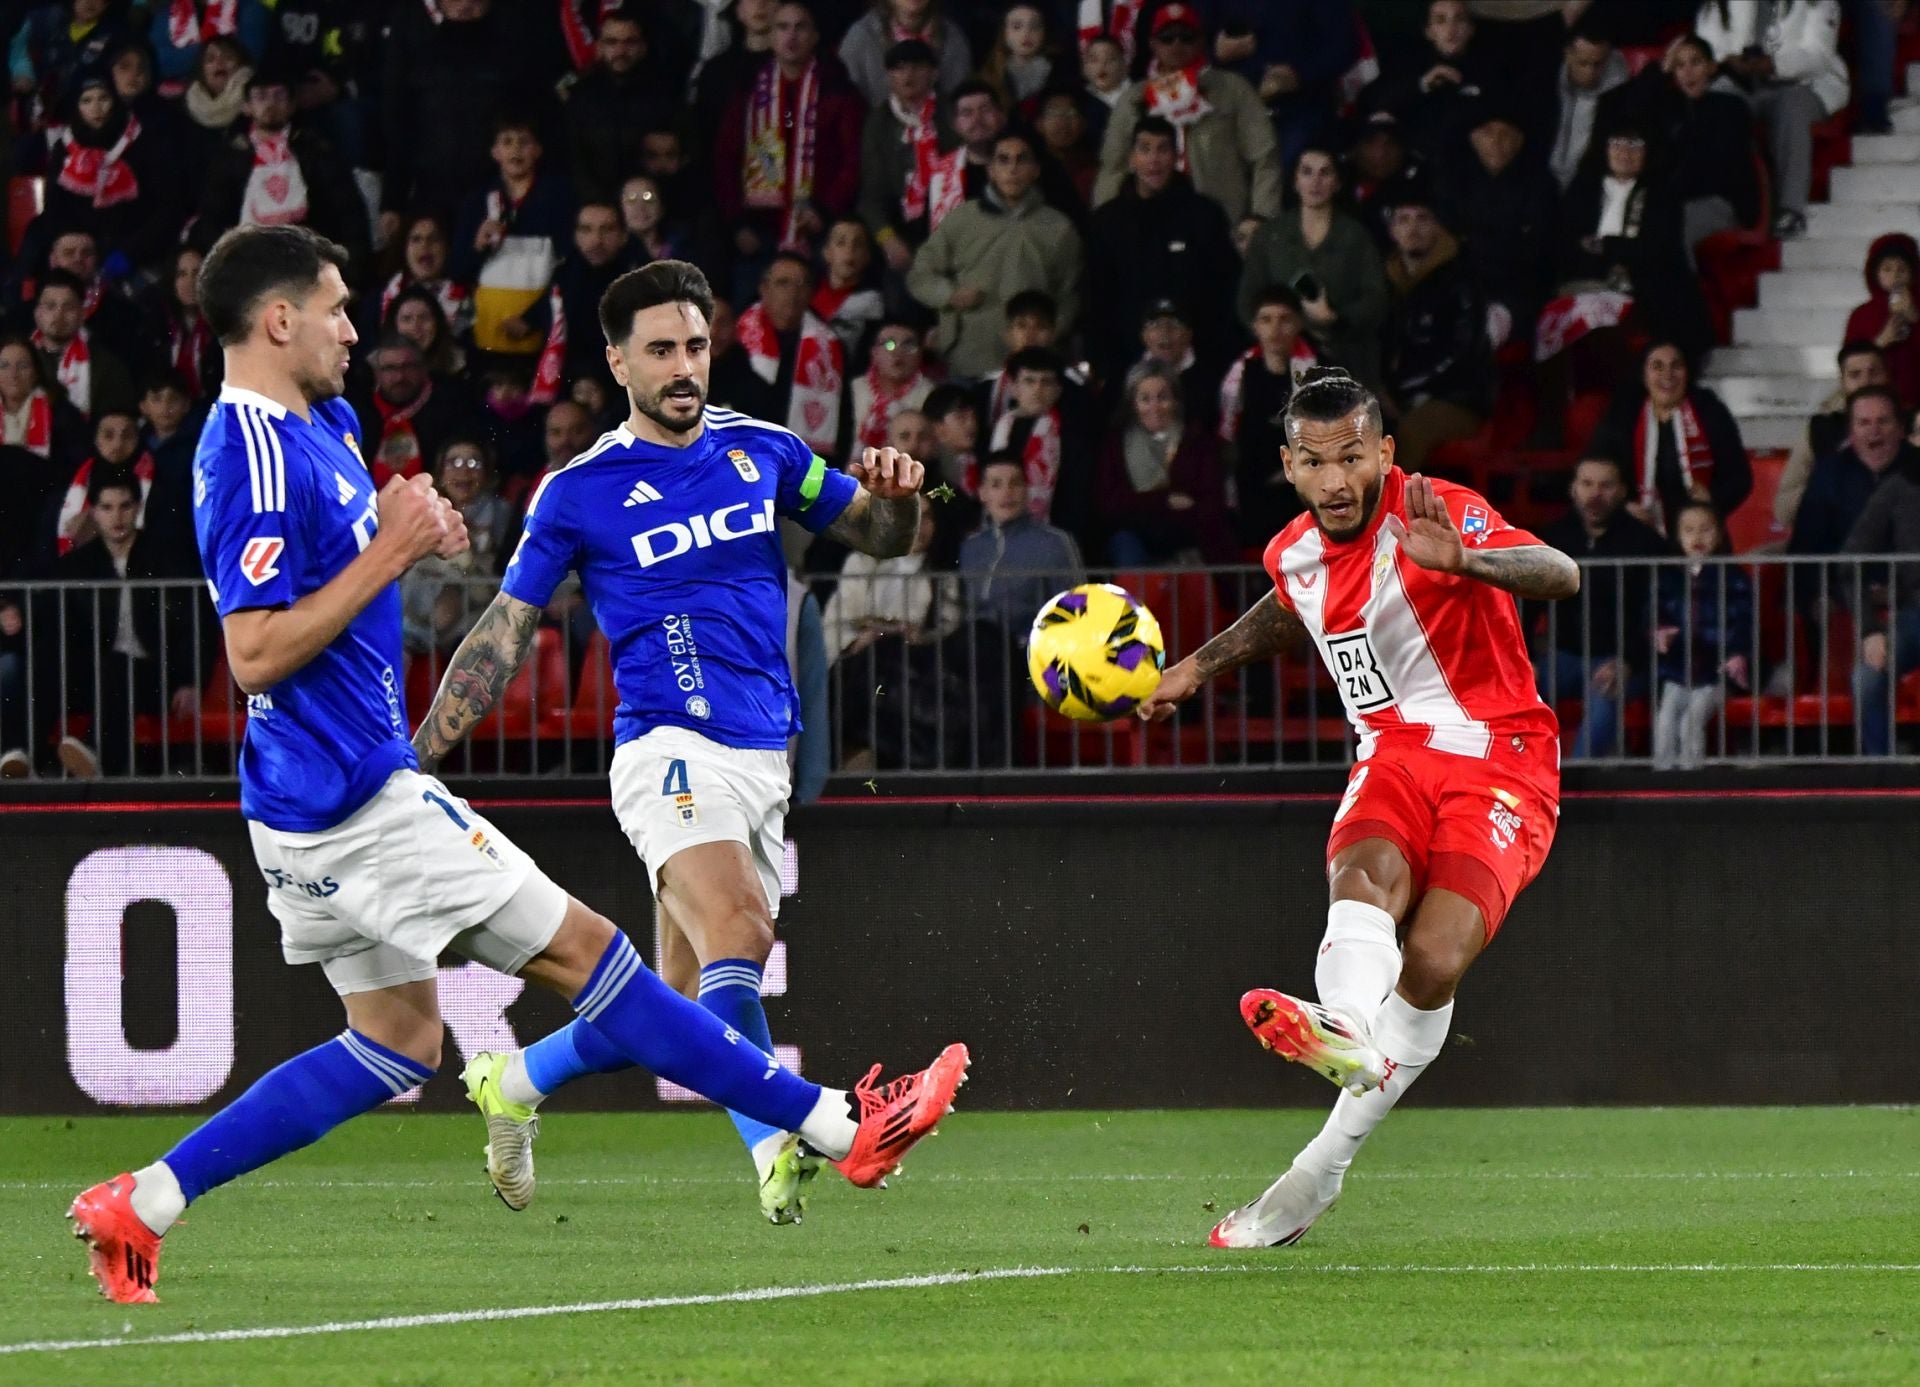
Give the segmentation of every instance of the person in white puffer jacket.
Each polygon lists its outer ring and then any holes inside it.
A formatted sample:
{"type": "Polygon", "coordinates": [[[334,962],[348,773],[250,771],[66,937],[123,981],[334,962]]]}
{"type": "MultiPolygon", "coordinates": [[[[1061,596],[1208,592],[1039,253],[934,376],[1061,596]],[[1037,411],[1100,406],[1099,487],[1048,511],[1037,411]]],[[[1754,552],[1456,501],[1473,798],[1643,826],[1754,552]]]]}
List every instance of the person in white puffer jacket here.
{"type": "Polygon", "coordinates": [[[1696,16],[1695,32],[1711,46],[1722,71],[1721,84],[1744,94],[1766,127],[1775,181],[1774,235],[1788,239],[1804,233],[1812,174],[1812,126],[1846,106],[1850,96],[1850,74],[1837,49],[1842,12],[1838,0],[1704,0],[1696,16]]]}

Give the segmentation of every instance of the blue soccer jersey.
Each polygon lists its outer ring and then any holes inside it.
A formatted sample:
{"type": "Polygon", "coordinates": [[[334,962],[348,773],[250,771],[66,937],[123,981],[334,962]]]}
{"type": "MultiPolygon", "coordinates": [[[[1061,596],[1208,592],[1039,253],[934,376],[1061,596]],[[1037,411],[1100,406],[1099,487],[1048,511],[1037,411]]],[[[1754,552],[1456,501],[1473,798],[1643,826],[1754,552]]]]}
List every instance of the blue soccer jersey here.
{"type": "MultiPolygon", "coordinates": [[[[375,485],[357,447],[358,419],[344,400],[328,400],[312,406],[310,423],[257,393],[225,387],[204,426],[194,460],[196,532],[209,585],[221,618],[245,609],[286,607],[325,585],[367,548],[378,528],[375,485]]],[[[247,818],[284,831],[313,832],[333,827],[352,815],[400,767],[417,768],[404,714],[401,598],[396,583],[369,604],[324,651],[271,689],[251,696],[240,768],[242,813],[247,818]]]]}
{"type": "Polygon", "coordinates": [[[776,516],[789,516],[815,533],[834,522],[858,492],[853,478],[830,468],[788,430],[709,406],[701,436],[686,448],[668,448],[638,441],[624,425],[602,437],[588,452],[543,479],[531,500],[524,533],[503,580],[503,591],[522,602],[544,607],[569,571],[578,571],[597,622],[609,641],[620,702],[614,724],[616,745],[665,725],[691,729],[726,747],[777,750],[800,728],[799,705],[786,658],[786,569],[776,516]]]}

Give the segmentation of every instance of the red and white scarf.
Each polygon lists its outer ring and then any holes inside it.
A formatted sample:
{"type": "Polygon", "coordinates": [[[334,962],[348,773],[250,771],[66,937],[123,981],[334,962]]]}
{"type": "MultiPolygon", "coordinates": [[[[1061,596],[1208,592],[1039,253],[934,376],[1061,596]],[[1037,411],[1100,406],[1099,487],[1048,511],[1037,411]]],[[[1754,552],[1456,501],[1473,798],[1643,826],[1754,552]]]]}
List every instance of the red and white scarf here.
{"type": "Polygon", "coordinates": [[[559,399],[563,385],[567,342],[567,326],[563,298],[556,284],[549,289],[550,327],[537,364],[529,396],[530,403],[543,406],[552,404],[559,399]]]}
{"type": "Polygon", "coordinates": [[[877,359],[865,376],[865,385],[871,401],[859,421],[857,433],[857,446],[879,448],[887,446],[892,418],[907,407],[906,402],[925,383],[923,375],[918,372],[898,387],[889,386],[880,376],[877,359]]]}
{"type": "Polygon", "coordinates": [[[937,228],[946,217],[966,200],[967,149],[963,144],[944,156],[936,154],[930,164],[928,187],[928,208],[929,232],[937,228]]]}
{"type": "Polygon", "coordinates": [[[254,130],[249,137],[253,152],[253,165],[243,199],[241,223],[268,226],[304,223],[308,215],[308,191],[303,172],[291,147],[290,131],[275,134],[254,130]]]}
{"type": "MultiPolygon", "coordinates": [[[[88,510],[88,496],[92,472],[97,464],[97,459],[87,458],[76,471],[63,498],[56,524],[57,554],[64,556],[77,546],[79,530],[88,510]]],[[[139,485],[140,505],[135,527],[144,526],[145,504],[152,486],[155,468],[151,453],[143,452],[132,463],[119,470],[129,471],[139,485]]]]}
{"type": "Polygon", "coordinates": [[[1147,112],[1165,119],[1174,126],[1177,138],[1177,166],[1182,173],[1189,171],[1187,130],[1215,110],[1201,92],[1200,81],[1207,67],[1205,61],[1197,61],[1187,67],[1168,73],[1157,72],[1150,76],[1145,86],[1144,103],[1147,112]]]}
{"type": "MultiPolygon", "coordinates": [[[[1710,443],[1691,397],[1682,397],[1665,426],[1673,432],[1683,491],[1709,485],[1715,462],[1710,443]]],[[[1665,519],[1656,475],[1660,425],[1656,418],[1653,404],[1650,399],[1643,406],[1636,419],[1634,441],[1635,456],[1639,459],[1639,498],[1651,514],[1655,528],[1665,532],[1665,519]]]]}
{"type": "Polygon", "coordinates": [[[592,65],[595,55],[595,34],[611,13],[621,8],[621,0],[599,0],[597,22],[590,27],[577,0],[559,0],[560,25],[572,65],[576,72],[583,72],[592,65]]]}
{"type": "MultiPolygon", "coordinates": [[[[844,370],[844,348],[825,323],[810,312],[803,315],[786,426],[821,456],[830,455],[835,447],[844,370]]],[[[754,373],[771,386],[778,378],[780,362],[778,334],[758,301],[740,315],[735,333],[754,373]]]]}
{"type": "Polygon", "coordinates": [[[394,275],[383,288],[380,303],[380,316],[384,321],[394,301],[404,290],[418,283],[433,293],[451,324],[457,331],[469,304],[470,294],[466,286],[444,277],[434,281],[415,281],[403,271],[394,275]]]}
{"type": "MultiPolygon", "coordinates": [[[[1237,442],[1244,414],[1245,378],[1247,371],[1260,367],[1263,355],[1261,348],[1255,346],[1238,357],[1224,377],[1220,391],[1220,419],[1217,433],[1221,441],[1237,442]]],[[[1303,333],[1296,341],[1290,355],[1290,371],[1295,374],[1318,363],[1318,356],[1303,333]]]]}
{"type": "Polygon", "coordinates": [[[65,141],[65,154],[56,181],[67,192],[89,200],[94,209],[105,209],[136,198],[140,191],[136,175],[123,158],[129,147],[142,131],[137,119],[129,115],[124,130],[112,146],[105,148],[84,145],[75,140],[70,126],[48,131],[49,144],[65,141]]]}
{"type": "Polygon", "coordinates": [[[171,0],[168,11],[168,39],[171,46],[182,49],[195,47],[212,38],[234,34],[238,25],[238,0],[207,0],[203,7],[192,0],[171,0]]]}
{"type": "Polygon", "coordinates": [[[1125,61],[1130,65],[1133,59],[1137,21],[1146,0],[1111,0],[1111,15],[1106,13],[1109,0],[1079,0],[1077,19],[1079,44],[1081,53],[1098,37],[1111,37],[1122,47],[1125,61]]]}
{"type": "Polygon", "coordinates": [[[191,320],[175,317],[169,327],[169,361],[172,368],[187,379],[192,397],[198,398],[205,394],[206,383],[201,376],[201,364],[214,347],[215,340],[205,315],[196,313],[191,320]]]}
{"type": "Polygon", "coordinates": [[[893,97],[889,98],[890,107],[901,126],[901,141],[913,148],[913,165],[901,197],[902,216],[908,222],[917,221],[928,213],[928,195],[935,162],[940,158],[936,119],[937,99],[930,94],[919,111],[909,116],[893,97]]]}
{"type": "Polygon", "coordinates": [[[991,442],[991,453],[997,453],[1011,446],[1015,431],[1022,425],[1030,425],[1021,448],[1021,455],[1028,486],[1028,509],[1032,518],[1044,522],[1050,518],[1051,500],[1057,486],[1062,460],[1062,428],[1060,411],[1056,408],[1041,416],[1030,418],[1012,414],[1006,415],[995,424],[991,442]]]}
{"type": "MultiPolygon", "coordinates": [[[[91,414],[91,361],[87,330],[82,328],[69,343],[63,352],[56,368],[56,379],[63,388],[70,403],[84,415],[91,414]]],[[[43,352],[50,349],[42,332],[37,329],[31,335],[32,345],[43,352]]]]}
{"type": "Polygon", "coordinates": [[[431,398],[434,387],[430,379],[417,398],[405,406],[391,404],[375,391],[373,401],[383,424],[377,452],[377,461],[386,466],[393,474],[409,477],[419,472],[425,461],[420,441],[411,421],[431,398]]]}
{"type": "Polygon", "coordinates": [[[22,447],[44,458],[50,456],[53,428],[52,402],[46,390],[37,387],[20,410],[5,413],[0,418],[0,441],[11,447],[22,447]]]}
{"type": "Polygon", "coordinates": [[[799,207],[811,199],[814,183],[819,111],[819,64],[814,61],[797,81],[791,122],[793,147],[789,148],[781,100],[786,86],[777,63],[769,60],[758,73],[748,106],[742,180],[745,204],[750,208],[785,211],[780,243],[784,248],[804,245],[796,220],[799,207]]]}

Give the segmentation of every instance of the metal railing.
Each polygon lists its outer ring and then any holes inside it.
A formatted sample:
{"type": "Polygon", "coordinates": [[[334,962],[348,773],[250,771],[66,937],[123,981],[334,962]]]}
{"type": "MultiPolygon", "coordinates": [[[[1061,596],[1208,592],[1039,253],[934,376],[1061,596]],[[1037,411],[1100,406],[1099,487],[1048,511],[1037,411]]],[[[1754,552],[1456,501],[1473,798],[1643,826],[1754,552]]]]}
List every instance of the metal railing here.
{"type": "MultiPolygon", "coordinates": [[[[1920,759],[1920,556],[1817,558],[1750,555],[1736,558],[1584,561],[1581,594],[1565,602],[1521,604],[1538,691],[1561,718],[1565,760],[1643,766],[1920,759]]],[[[1323,767],[1351,762],[1356,744],[1336,689],[1311,648],[1223,676],[1163,725],[1074,723],[1044,708],[1028,682],[1022,642],[1032,610],[1073,579],[1064,574],[999,572],[990,582],[951,573],[847,579],[848,599],[835,603],[836,578],[813,584],[826,616],[826,705],[806,712],[831,768],[862,775],[1323,767]]],[[[58,777],[90,756],[107,777],[232,779],[245,733],[248,700],[228,678],[218,621],[199,582],[92,584],[27,583],[0,588],[0,649],[0,755],[20,750],[0,771],[58,777]],[[68,758],[65,737],[87,754],[68,758]]],[[[555,601],[529,658],[495,710],[445,765],[447,773],[595,779],[607,774],[618,693],[605,642],[577,597],[555,601]]],[[[1271,589],[1263,571],[1246,567],[1108,573],[1157,613],[1171,661],[1191,652],[1271,589]]],[[[412,724],[425,713],[454,647],[496,591],[494,583],[448,574],[411,575],[405,587],[408,656],[395,678],[412,724]]]]}

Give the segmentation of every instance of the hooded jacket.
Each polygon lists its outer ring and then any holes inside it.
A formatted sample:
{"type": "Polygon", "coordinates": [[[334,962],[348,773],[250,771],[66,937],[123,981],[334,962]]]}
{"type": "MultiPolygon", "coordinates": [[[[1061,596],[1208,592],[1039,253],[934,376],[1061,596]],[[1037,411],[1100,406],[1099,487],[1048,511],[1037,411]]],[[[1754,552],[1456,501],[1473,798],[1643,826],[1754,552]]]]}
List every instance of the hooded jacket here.
{"type": "Polygon", "coordinates": [[[1386,338],[1386,380],[1402,409],[1410,409],[1425,399],[1444,400],[1483,417],[1491,411],[1494,378],[1492,356],[1485,330],[1486,308],[1452,234],[1443,231],[1430,253],[1411,267],[1397,250],[1390,255],[1385,269],[1393,301],[1386,338]]]}
{"type": "MultiPolygon", "coordinates": [[[[1891,315],[1890,296],[1880,287],[1875,271],[1881,260],[1890,256],[1904,260],[1910,270],[1909,297],[1920,295],[1920,246],[1909,234],[1893,233],[1880,236],[1871,244],[1862,270],[1869,297],[1850,314],[1842,340],[1875,340],[1887,326],[1891,315]]],[[[1920,325],[1914,326],[1902,340],[1892,342],[1882,347],[1892,386],[1909,412],[1920,402],[1920,325]]]]}

